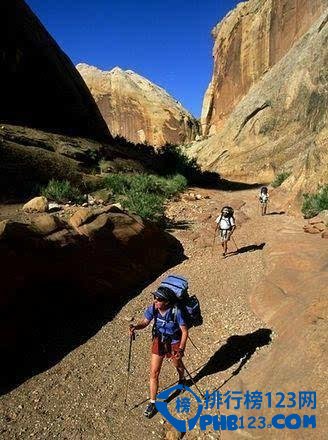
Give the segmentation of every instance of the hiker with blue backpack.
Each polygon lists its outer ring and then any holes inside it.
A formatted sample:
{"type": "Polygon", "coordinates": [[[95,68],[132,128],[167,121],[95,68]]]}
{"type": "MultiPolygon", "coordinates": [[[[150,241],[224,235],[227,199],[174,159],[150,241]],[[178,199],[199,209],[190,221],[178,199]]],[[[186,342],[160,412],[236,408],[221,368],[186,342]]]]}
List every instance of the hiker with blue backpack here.
{"type": "Polygon", "coordinates": [[[179,383],[185,384],[185,368],[182,361],[188,337],[188,329],[193,326],[201,325],[202,319],[198,299],[194,296],[190,297],[188,294],[188,282],[185,278],[180,276],[170,275],[164,280],[153,294],[154,298],[153,304],[147,307],[144,313],[144,319],[140,322],[136,324],[131,324],[129,328],[131,337],[134,337],[135,330],[140,330],[146,328],[153,320],[151,357],[150,376],[150,401],[143,414],[150,419],[156,412],[155,402],[159,384],[159,376],[164,358],[170,358],[178,373],[179,383]]]}

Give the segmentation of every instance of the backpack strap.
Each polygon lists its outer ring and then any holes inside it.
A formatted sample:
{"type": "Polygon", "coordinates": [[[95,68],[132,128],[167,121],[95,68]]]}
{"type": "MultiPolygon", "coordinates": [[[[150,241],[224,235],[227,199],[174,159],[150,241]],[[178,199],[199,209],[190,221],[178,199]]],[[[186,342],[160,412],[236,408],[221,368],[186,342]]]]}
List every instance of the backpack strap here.
{"type": "MultiPolygon", "coordinates": [[[[153,315],[154,321],[152,329],[152,336],[153,340],[158,335],[156,331],[156,325],[159,311],[155,308],[155,306],[153,303],[153,315]]],[[[177,321],[177,315],[178,309],[176,305],[171,309],[171,311],[168,315],[168,316],[165,320],[167,323],[171,321],[173,321],[175,324],[177,321]]]]}
{"type": "Polygon", "coordinates": [[[171,314],[173,318],[173,322],[176,323],[177,321],[177,317],[178,307],[176,305],[172,308],[171,313],[171,314]]]}
{"type": "Polygon", "coordinates": [[[156,329],[157,315],[158,313],[156,309],[154,303],[153,305],[153,314],[154,322],[152,328],[152,339],[154,339],[156,335],[156,329]]]}

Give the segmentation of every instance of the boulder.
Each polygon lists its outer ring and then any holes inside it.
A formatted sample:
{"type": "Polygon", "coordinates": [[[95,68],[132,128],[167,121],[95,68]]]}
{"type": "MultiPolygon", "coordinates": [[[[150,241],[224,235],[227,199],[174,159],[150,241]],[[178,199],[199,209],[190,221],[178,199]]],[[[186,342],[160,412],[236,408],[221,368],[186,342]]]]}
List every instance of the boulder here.
{"type": "Polygon", "coordinates": [[[47,212],[48,210],[48,202],[47,198],[43,196],[39,196],[32,199],[23,206],[23,211],[29,213],[37,212],[40,213],[47,212]]]}
{"type": "Polygon", "coordinates": [[[136,216],[130,216],[121,212],[109,212],[100,214],[93,219],[85,215],[80,215],[79,227],[86,235],[80,234],[66,226],[45,236],[43,233],[52,229],[49,218],[35,221],[43,227],[42,234],[27,224],[18,223],[7,220],[0,222],[0,259],[1,275],[0,308],[4,315],[0,325],[0,347],[2,355],[0,382],[0,389],[17,385],[35,373],[49,367],[48,358],[57,362],[99,330],[122,306],[131,297],[137,294],[141,285],[157,277],[171,266],[180,262],[183,257],[182,245],[173,237],[154,225],[136,216]],[[85,223],[86,217],[90,222],[85,223]]]}
{"type": "Polygon", "coordinates": [[[79,228],[82,225],[88,221],[95,215],[91,208],[87,208],[81,207],[82,208],[78,208],[76,212],[70,217],[69,222],[71,226],[75,229],[79,228]]]}
{"type": "Polygon", "coordinates": [[[31,224],[34,229],[42,235],[47,235],[56,231],[57,230],[62,228],[64,224],[58,217],[53,215],[47,214],[43,214],[33,218],[31,221],[31,224]]]}
{"type": "Polygon", "coordinates": [[[104,213],[99,215],[92,221],[86,224],[82,224],[82,225],[78,227],[78,232],[83,235],[89,238],[94,238],[101,235],[104,240],[107,237],[112,234],[114,227],[112,223],[108,214],[104,213]]]}

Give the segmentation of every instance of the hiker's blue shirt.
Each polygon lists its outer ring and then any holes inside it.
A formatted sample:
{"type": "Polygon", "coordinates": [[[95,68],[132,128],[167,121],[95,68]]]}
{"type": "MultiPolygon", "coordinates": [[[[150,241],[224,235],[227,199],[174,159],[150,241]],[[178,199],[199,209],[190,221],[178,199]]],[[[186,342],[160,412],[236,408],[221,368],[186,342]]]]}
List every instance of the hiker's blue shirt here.
{"type": "MultiPolygon", "coordinates": [[[[156,319],[156,332],[162,335],[169,336],[172,340],[172,344],[180,341],[181,337],[181,331],[180,326],[187,326],[181,312],[177,307],[176,312],[176,316],[174,320],[173,308],[169,308],[163,316],[158,309],[155,309],[156,319]]],[[[154,306],[152,305],[145,310],[144,315],[146,319],[150,321],[154,319],[154,306]]]]}

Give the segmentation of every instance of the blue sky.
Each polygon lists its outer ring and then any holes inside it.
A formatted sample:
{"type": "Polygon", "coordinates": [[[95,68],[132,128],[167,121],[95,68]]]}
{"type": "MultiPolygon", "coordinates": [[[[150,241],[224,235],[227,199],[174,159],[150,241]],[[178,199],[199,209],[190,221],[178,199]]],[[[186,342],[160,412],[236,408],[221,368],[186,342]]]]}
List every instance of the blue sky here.
{"type": "Polygon", "coordinates": [[[226,14],[238,4],[239,0],[97,0],[25,0],[74,64],[84,62],[104,70],[109,70],[116,66],[126,69],[130,69],[147,78],[156,84],[164,88],[197,117],[200,116],[203,96],[211,77],[213,64],[212,55],[213,42],[210,31],[226,14]]]}

